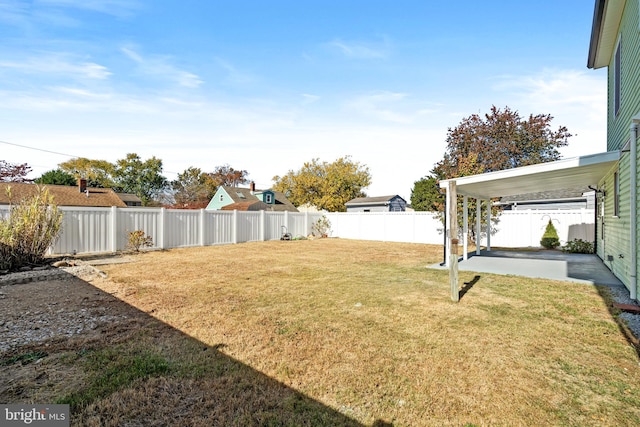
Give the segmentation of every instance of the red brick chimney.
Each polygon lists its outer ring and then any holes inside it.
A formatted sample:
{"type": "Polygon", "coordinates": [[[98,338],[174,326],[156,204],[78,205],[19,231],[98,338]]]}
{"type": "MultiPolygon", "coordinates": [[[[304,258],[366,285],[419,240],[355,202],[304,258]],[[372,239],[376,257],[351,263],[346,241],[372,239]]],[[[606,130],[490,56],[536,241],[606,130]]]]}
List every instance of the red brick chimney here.
{"type": "Polygon", "coordinates": [[[83,193],[86,192],[87,188],[87,180],[82,178],[79,178],[78,181],[79,192],[83,193]]]}
{"type": "Polygon", "coordinates": [[[249,188],[251,193],[254,193],[255,191],[255,182],[251,181],[249,185],[251,186],[249,188]]]}

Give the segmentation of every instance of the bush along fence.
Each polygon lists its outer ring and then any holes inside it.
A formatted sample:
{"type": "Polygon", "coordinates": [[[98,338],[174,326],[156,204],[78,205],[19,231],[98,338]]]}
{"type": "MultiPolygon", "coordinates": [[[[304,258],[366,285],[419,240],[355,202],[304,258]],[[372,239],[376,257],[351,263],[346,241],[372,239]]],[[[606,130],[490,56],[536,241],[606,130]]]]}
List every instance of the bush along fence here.
{"type": "MultiPolygon", "coordinates": [[[[95,253],[115,252],[127,249],[130,232],[141,231],[152,240],[152,249],[162,249],[239,243],[253,241],[280,240],[286,232],[293,239],[312,234],[314,224],[324,216],[328,221],[327,236],[351,239],[433,244],[443,244],[443,226],[437,216],[429,212],[399,212],[316,213],[215,211],[201,210],[178,210],[159,208],[99,208],[59,207],[63,213],[62,230],[60,237],[50,250],[50,254],[95,253]]],[[[539,247],[541,237],[550,219],[556,228],[562,245],[575,239],[581,239],[588,242],[594,242],[594,211],[586,209],[574,210],[523,210],[502,212],[491,236],[491,247],[539,247]]],[[[0,217],[7,215],[8,207],[0,206],[0,217]]]]}

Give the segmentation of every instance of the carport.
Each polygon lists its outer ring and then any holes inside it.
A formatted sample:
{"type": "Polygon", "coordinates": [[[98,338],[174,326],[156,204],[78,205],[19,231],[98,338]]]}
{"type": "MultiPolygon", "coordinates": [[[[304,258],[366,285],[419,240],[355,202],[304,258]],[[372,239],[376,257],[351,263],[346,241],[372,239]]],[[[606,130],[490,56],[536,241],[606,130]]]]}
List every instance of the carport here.
{"type": "MultiPolygon", "coordinates": [[[[598,184],[619,160],[621,155],[620,150],[577,157],[505,170],[444,180],[440,181],[440,188],[446,190],[446,255],[445,263],[450,271],[452,298],[457,301],[458,297],[457,273],[458,269],[458,246],[457,195],[463,196],[463,222],[462,226],[463,262],[468,259],[468,208],[470,199],[475,199],[477,211],[476,220],[476,229],[480,229],[482,213],[482,201],[487,201],[486,206],[490,206],[491,199],[507,196],[538,192],[544,190],[558,190],[581,186],[591,186],[595,188],[598,184]]],[[[487,226],[486,251],[491,253],[491,209],[487,208],[485,214],[487,226]]],[[[476,255],[481,255],[479,233],[476,233],[476,255]]]]}

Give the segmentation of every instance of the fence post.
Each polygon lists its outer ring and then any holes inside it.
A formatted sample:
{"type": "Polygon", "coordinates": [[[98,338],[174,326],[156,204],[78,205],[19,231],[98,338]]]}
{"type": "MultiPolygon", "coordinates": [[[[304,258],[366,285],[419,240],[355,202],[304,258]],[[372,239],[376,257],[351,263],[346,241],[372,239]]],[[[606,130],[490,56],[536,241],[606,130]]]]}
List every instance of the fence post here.
{"type": "Polygon", "coordinates": [[[234,209],[233,213],[232,228],[232,243],[237,245],[238,241],[238,211],[234,209]]]}
{"type": "Polygon", "coordinates": [[[165,249],[165,217],[165,213],[166,209],[164,208],[160,208],[160,213],[158,223],[159,221],[158,228],[159,240],[158,245],[159,249],[165,249]]]}
{"type": "Polygon", "coordinates": [[[118,221],[117,217],[118,215],[118,208],[115,206],[111,206],[111,219],[110,223],[111,231],[111,251],[115,253],[118,251],[118,221]]]}
{"type": "Polygon", "coordinates": [[[288,211],[284,211],[284,224],[286,228],[287,232],[288,231],[290,227],[289,226],[289,213],[288,211]]]}
{"type": "Polygon", "coordinates": [[[206,237],[205,228],[205,223],[206,225],[205,216],[205,210],[203,207],[201,210],[200,208],[199,225],[199,242],[200,246],[205,246],[205,235],[206,237]]]}
{"type": "Polygon", "coordinates": [[[259,235],[260,241],[265,241],[266,229],[266,215],[264,210],[261,210],[260,213],[259,235]]]}

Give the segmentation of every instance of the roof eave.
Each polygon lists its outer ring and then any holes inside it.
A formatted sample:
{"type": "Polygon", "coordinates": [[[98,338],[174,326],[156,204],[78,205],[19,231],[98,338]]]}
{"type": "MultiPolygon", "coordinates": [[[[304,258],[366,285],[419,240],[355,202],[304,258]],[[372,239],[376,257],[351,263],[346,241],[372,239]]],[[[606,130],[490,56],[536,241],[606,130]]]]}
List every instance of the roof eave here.
{"type": "Polygon", "coordinates": [[[625,4],[625,0],[596,0],[594,9],[594,13],[587,66],[592,69],[596,69],[608,66],[614,49],[617,42],[618,31],[625,4]]]}

